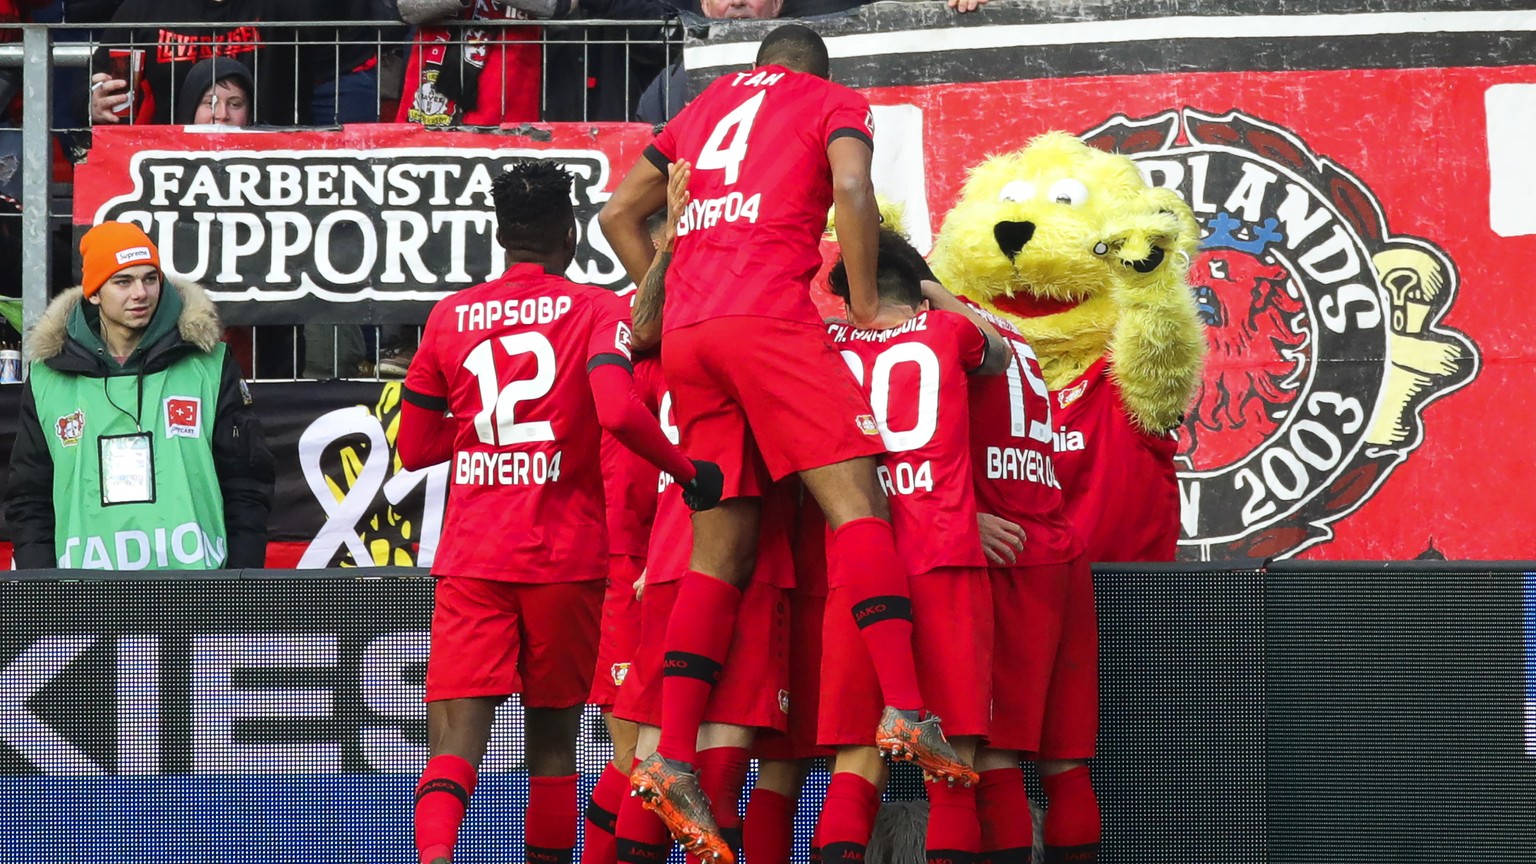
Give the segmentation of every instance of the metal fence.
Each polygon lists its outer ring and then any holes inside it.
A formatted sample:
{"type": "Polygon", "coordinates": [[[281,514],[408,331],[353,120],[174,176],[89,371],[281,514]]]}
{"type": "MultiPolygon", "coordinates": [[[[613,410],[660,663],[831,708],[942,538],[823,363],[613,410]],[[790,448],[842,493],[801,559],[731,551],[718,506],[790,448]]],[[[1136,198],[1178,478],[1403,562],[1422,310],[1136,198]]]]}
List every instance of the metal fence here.
{"type": "MultiPolygon", "coordinates": [[[[23,332],[38,321],[52,293],[74,284],[78,266],[72,220],[72,166],[88,158],[92,127],[105,122],[188,122],[186,110],[203,99],[183,93],[185,72],[198,60],[216,56],[241,60],[250,68],[251,88],[246,114],[250,125],[316,127],[400,119],[431,125],[473,125],[477,117],[492,115],[508,122],[621,121],[635,119],[640,95],[659,76],[662,111],[671,97],[663,76],[681,57],[683,26],[676,17],[641,20],[562,20],[431,23],[414,29],[401,22],[206,23],[40,24],[0,26],[0,110],[20,93],[20,125],[0,115],[0,191],[20,204],[0,206],[0,296],[21,297],[23,332]],[[421,76],[406,81],[413,60],[436,72],[434,83],[495,75],[500,104],[453,116],[419,110],[421,76]],[[155,103],[140,95],[113,112],[107,104],[124,90],[102,78],[133,83],[164,74],[155,103]]],[[[401,377],[419,336],[419,326],[294,323],[231,329],[231,347],[250,376],[265,379],[401,377]]],[[[0,344],[24,339],[0,322],[0,344]]]]}

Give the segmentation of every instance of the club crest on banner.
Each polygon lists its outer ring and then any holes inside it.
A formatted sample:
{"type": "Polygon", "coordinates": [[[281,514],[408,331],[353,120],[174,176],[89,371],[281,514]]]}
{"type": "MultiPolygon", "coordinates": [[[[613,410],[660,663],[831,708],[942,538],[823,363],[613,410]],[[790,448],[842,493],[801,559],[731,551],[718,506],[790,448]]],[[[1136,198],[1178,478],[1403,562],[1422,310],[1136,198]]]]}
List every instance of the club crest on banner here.
{"type": "Polygon", "coordinates": [[[1182,429],[1178,454],[1182,517],[1181,557],[1191,560],[1286,556],[1331,538],[1331,525],[1370,499],[1424,439],[1423,407],[1473,380],[1479,367],[1478,349],[1467,336],[1440,323],[1461,289],[1458,272],[1447,254],[1430,240],[1391,233],[1382,204],[1365,183],[1282,127],[1236,112],[1218,116],[1187,109],[1142,119],[1115,118],[1082,136],[1092,145],[1123,153],[1136,161],[1148,183],[1172,189],[1188,202],[1202,225],[1202,240],[1189,276],[1210,348],[1204,378],[1182,429]]]}

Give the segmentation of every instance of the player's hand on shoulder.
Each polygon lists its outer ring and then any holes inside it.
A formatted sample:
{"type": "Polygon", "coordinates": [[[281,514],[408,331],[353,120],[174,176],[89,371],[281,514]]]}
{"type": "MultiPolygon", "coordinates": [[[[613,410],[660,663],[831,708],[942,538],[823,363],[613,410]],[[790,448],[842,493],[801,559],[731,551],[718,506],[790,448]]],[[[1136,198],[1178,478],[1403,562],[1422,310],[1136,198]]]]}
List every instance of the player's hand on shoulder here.
{"type": "Polygon", "coordinates": [[[719,504],[723,493],[723,473],[718,465],[712,462],[701,460],[691,460],[696,470],[695,478],[681,484],[684,503],[692,510],[696,512],[712,509],[719,504]]]}

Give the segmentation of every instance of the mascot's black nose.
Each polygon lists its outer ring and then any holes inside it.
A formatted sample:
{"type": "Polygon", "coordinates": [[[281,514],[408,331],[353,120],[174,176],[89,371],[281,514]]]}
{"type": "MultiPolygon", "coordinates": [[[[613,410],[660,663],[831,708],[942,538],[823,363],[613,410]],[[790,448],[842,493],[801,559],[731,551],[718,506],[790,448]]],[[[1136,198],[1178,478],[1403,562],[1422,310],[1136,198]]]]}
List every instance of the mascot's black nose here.
{"type": "Polygon", "coordinates": [[[1137,261],[1128,261],[1124,263],[1139,273],[1151,273],[1161,264],[1165,256],[1164,249],[1153,245],[1147,257],[1137,261]]]}
{"type": "Polygon", "coordinates": [[[1031,239],[1036,226],[1031,222],[1002,221],[994,225],[994,236],[999,247],[1011,261],[1031,239]]]}

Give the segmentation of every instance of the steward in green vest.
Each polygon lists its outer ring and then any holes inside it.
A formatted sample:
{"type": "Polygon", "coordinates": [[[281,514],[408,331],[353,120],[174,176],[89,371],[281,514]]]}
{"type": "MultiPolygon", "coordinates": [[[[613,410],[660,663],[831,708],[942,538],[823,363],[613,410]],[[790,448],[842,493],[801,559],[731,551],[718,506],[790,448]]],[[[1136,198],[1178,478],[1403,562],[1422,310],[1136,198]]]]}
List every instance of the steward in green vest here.
{"type": "Polygon", "coordinates": [[[156,247],[137,225],[109,222],[92,228],[81,240],[84,282],[53,300],[28,340],[29,369],[5,493],[5,517],[13,539],[16,568],[75,568],[116,570],[252,568],[263,566],[274,478],[273,460],[238,367],[221,340],[223,330],[213,303],[197,285],[164,283],[156,247]]]}

